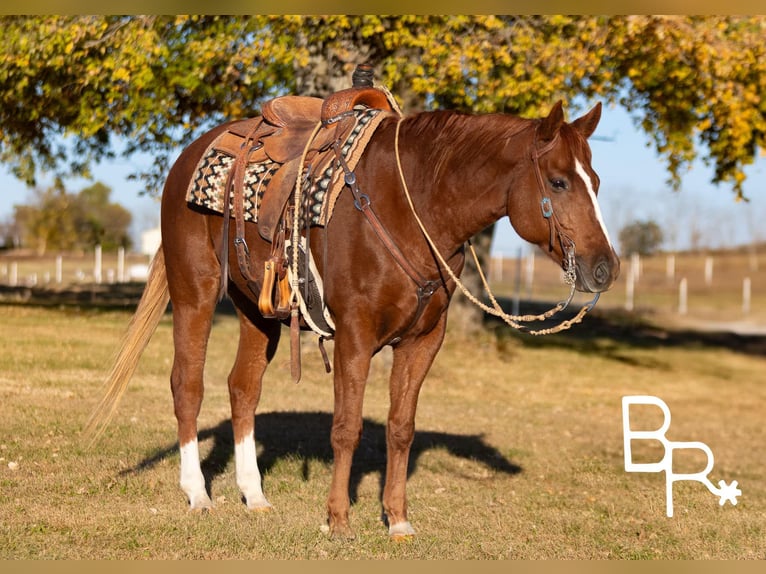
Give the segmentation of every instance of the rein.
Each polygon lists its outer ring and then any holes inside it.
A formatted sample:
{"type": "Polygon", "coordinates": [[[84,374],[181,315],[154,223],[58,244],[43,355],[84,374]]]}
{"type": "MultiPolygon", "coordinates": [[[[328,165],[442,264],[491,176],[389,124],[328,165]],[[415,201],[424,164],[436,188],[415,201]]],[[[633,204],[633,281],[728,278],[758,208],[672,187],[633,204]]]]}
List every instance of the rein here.
{"type": "Polygon", "coordinates": [[[542,321],[550,318],[567,307],[574,296],[576,277],[575,254],[575,243],[561,231],[550,200],[544,193],[544,183],[538,160],[538,158],[551,150],[556,141],[556,137],[539,150],[533,146],[532,158],[540,192],[542,196],[541,205],[543,216],[548,220],[550,228],[549,250],[553,250],[554,237],[557,233],[565,256],[565,282],[571,286],[568,298],[542,314],[534,315],[512,315],[503,311],[491,290],[482,269],[472,243],[468,240],[468,245],[480,276],[485,291],[493,307],[486,305],[471,293],[447,264],[425,227],[414,206],[402,169],[399,149],[400,129],[403,118],[397,122],[395,138],[395,155],[400,178],[408,204],[423,234],[439,261],[446,269],[449,275],[467,298],[485,312],[500,318],[513,328],[532,335],[543,335],[552,334],[568,329],[573,325],[581,322],[587,312],[593,308],[601,295],[597,292],[591,301],[585,304],[572,319],[564,320],[554,327],[534,330],[521,323],[542,321]]]}

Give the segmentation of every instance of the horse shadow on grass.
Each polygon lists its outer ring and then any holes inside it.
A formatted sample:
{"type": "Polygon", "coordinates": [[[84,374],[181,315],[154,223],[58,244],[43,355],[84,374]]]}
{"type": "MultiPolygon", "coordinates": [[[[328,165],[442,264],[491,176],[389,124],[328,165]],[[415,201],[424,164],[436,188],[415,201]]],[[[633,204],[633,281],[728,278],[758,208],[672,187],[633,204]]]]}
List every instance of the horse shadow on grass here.
{"type": "MultiPolygon", "coordinates": [[[[317,412],[269,412],[256,415],[256,440],[259,445],[258,464],[264,480],[264,489],[268,488],[269,472],[279,460],[301,460],[301,473],[303,480],[310,480],[310,463],[315,460],[329,465],[333,458],[330,437],[332,413],[317,412]]],[[[416,472],[420,456],[428,450],[443,448],[454,456],[475,461],[496,472],[512,475],[522,472],[522,468],[508,459],[480,435],[465,435],[435,431],[416,431],[409,458],[408,477],[416,472]]],[[[386,460],[386,433],[384,424],[365,418],[361,440],[354,456],[351,473],[349,492],[352,504],[356,502],[360,483],[366,475],[376,472],[379,476],[379,498],[382,499],[386,460]]],[[[201,430],[198,435],[200,443],[213,440],[212,448],[201,464],[208,494],[215,478],[224,473],[234,454],[231,420],[224,420],[216,426],[201,430]]],[[[178,443],[160,449],[133,467],[123,471],[121,475],[134,474],[150,468],[178,452],[178,443]]]]}
{"type": "MultiPolygon", "coordinates": [[[[615,309],[603,309],[595,308],[580,324],[560,333],[542,337],[535,337],[509,328],[499,319],[488,315],[484,317],[484,325],[497,334],[499,350],[505,348],[504,341],[513,338],[529,348],[558,348],[571,350],[586,355],[595,355],[625,364],[663,369],[664,365],[655,358],[647,354],[639,358],[625,349],[636,349],[651,350],[659,348],[698,349],[723,349],[750,356],[766,357],[766,335],[756,334],[741,334],[724,330],[696,330],[688,328],[671,328],[654,323],[649,315],[615,309]]],[[[563,320],[572,319],[579,309],[579,305],[573,305],[549,320],[531,325],[534,329],[552,327],[563,320]]],[[[521,302],[520,309],[521,314],[537,314],[551,308],[554,304],[538,301],[521,302]]],[[[511,299],[497,298],[504,311],[510,312],[512,305],[511,299]]]]}

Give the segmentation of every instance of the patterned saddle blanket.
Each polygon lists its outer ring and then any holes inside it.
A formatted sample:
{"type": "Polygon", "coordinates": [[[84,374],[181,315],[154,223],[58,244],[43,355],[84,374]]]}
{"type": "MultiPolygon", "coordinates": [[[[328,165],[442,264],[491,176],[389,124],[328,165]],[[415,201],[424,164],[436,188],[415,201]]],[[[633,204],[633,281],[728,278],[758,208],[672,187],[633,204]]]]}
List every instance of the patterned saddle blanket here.
{"type": "MultiPolygon", "coordinates": [[[[316,146],[309,146],[303,164],[303,172],[281,177],[280,170],[288,171],[291,163],[281,158],[270,157],[267,145],[264,152],[251,154],[252,161],[246,164],[244,182],[244,221],[258,222],[261,205],[266,194],[275,192],[269,185],[278,180],[278,186],[289,186],[291,191],[295,188],[296,176],[302,179],[301,225],[324,226],[329,222],[336,201],[344,186],[343,172],[338,165],[334,150],[326,144],[328,137],[318,138],[316,146]]],[[[232,135],[227,132],[217,138],[207,149],[197,167],[186,194],[188,203],[219,213],[224,213],[224,200],[227,182],[236,159],[230,145],[224,145],[223,138],[232,135]]],[[[385,118],[392,115],[391,111],[357,106],[347,117],[353,117],[353,124],[341,147],[342,154],[349,168],[353,170],[361,157],[375,130],[385,118]]],[[[230,214],[234,214],[234,190],[229,189],[230,214]]],[[[271,136],[267,126],[262,141],[267,141],[271,136]]],[[[319,130],[336,129],[330,125],[319,130]]],[[[276,192],[286,195],[282,189],[276,192]]],[[[317,116],[316,123],[321,121],[317,116]]],[[[304,147],[305,141],[299,147],[304,147]]]]}

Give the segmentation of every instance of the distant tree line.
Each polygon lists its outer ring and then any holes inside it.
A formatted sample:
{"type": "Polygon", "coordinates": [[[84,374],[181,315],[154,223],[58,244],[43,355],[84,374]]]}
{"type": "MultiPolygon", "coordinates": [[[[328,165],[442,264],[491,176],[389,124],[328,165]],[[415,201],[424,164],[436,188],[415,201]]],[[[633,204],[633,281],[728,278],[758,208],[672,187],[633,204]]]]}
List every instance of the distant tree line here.
{"type": "Polygon", "coordinates": [[[651,220],[634,221],[626,225],[620,230],[619,237],[621,251],[621,255],[626,256],[635,254],[644,255],[650,255],[658,251],[662,245],[664,238],[663,232],[660,226],[655,222],[651,220]]]}
{"type": "Polygon", "coordinates": [[[130,248],[129,227],[132,220],[132,214],[121,205],[110,201],[111,188],[99,182],[76,193],[69,193],[59,185],[43,190],[35,189],[32,203],[14,206],[13,222],[5,225],[6,245],[31,248],[41,255],[49,251],[86,251],[100,244],[104,250],[114,250],[119,247],[130,248]]]}

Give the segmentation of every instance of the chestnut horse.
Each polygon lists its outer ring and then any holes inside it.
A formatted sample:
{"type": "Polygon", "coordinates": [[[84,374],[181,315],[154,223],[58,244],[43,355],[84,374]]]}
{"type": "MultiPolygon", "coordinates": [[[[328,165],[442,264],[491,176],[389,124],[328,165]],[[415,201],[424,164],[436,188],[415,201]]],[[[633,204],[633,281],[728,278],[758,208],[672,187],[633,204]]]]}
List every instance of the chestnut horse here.
{"type": "MultiPolygon", "coordinates": [[[[387,463],[382,503],[391,537],[408,537],[415,532],[407,518],[406,477],[419,390],[444,339],[448,306],[464,263],[464,245],[469,238],[507,214],[516,232],[526,241],[538,245],[564,268],[574,252],[577,290],[596,293],[609,289],[619,273],[619,262],[608,236],[596,199],[600,181],[591,166],[591,152],[586,139],[594,132],[601,115],[600,103],[580,118],[567,124],[559,101],[546,118],[528,119],[502,114],[473,115],[441,110],[385,119],[376,130],[355,170],[357,185],[368,198],[382,226],[408,263],[429,282],[431,294],[426,296],[361,213],[348,189],[341,193],[326,228],[311,227],[309,239],[324,286],[326,304],[335,326],[333,363],[334,411],[330,440],[335,458],[327,506],[329,531],[332,536],[351,537],[349,486],[352,457],[362,432],[363,397],[372,357],[387,345],[393,350],[387,430],[387,463]]],[[[140,355],[171,300],[175,357],[170,378],[181,455],[180,484],[193,510],[212,507],[200,466],[196,425],[203,397],[203,366],[221,279],[222,216],[188,207],[185,195],[196,166],[210,143],[226,128],[224,124],[203,135],[184,150],[171,169],[163,191],[161,220],[162,244],[153,261],[147,285],[109,380],[109,393],[93,416],[102,422],[112,414],[140,355]]],[[[257,463],[254,424],[264,371],[274,355],[282,326],[279,320],[263,318],[231,248],[227,290],[240,320],[240,339],[236,359],[228,379],[235,446],[236,481],[249,510],[269,509],[257,463]]],[[[269,257],[271,245],[260,237],[254,225],[247,224],[246,237],[256,282],[263,280],[263,262],[269,257]]],[[[233,225],[227,241],[235,239],[233,225]]]]}

